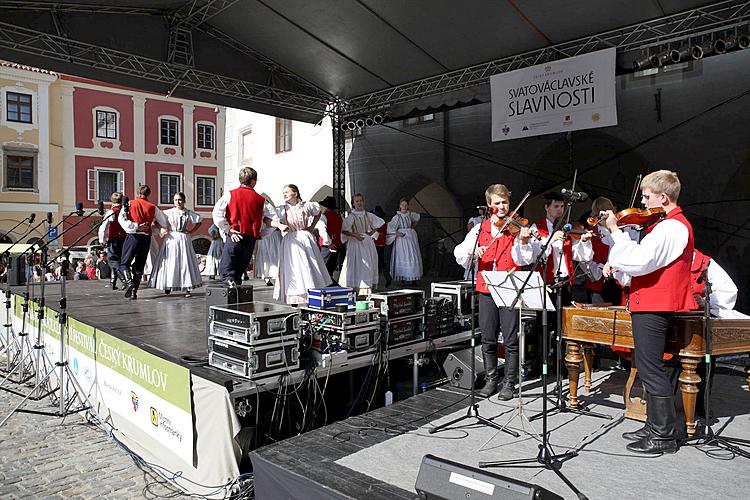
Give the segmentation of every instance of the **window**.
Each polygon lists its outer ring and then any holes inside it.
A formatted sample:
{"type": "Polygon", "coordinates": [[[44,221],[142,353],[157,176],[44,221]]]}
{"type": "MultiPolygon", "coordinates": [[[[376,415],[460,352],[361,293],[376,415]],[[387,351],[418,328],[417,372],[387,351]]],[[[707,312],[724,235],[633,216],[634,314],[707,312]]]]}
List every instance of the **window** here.
{"type": "Polygon", "coordinates": [[[96,137],[100,138],[117,139],[117,114],[113,112],[96,110],[96,137]]]}
{"type": "Polygon", "coordinates": [[[7,92],[6,97],[7,121],[26,123],[32,123],[32,96],[27,94],[23,94],[12,92],[7,92]]]}
{"type": "Polygon", "coordinates": [[[171,205],[173,202],[174,195],[180,192],[180,174],[160,174],[160,204],[165,205],[171,205]]]}
{"type": "Polygon", "coordinates": [[[252,163],[252,131],[248,130],[241,133],[241,140],[240,161],[243,163],[252,163]]]}
{"type": "Polygon", "coordinates": [[[211,177],[196,177],[196,188],[197,192],[196,201],[196,205],[203,206],[211,206],[215,204],[215,178],[211,177]]]}
{"type": "Polygon", "coordinates": [[[160,144],[165,145],[178,146],[178,123],[176,120],[162,119],[160,126],[160,144]]]}
{"type": "Polygon", "coordinates": [[[14,156],[8,155],[6,158],[6,187],[12,189],[34,189],[34,157],[30,156],[14,156]]]}
{"type": "Polygon", "coordinates": [[[198,124],[197,127],[197,147],[200,149],[214,149],[214,128],[212,125],[198,124]]]}
{"type": "Polygon", "coordinates": [[[112,193],[117,192],[124,193],[124,170],[98,168],[88,169],[88,185],[87,200],[96,202],[100,200],[106,203],[110,202],[112,193]]]}
{"type": "Polygon", "coordinates": [[[290,120],[280,118],[276,118],[276,152],[277,154],[290,151],[292,150],[292,121],[290,120]]]}

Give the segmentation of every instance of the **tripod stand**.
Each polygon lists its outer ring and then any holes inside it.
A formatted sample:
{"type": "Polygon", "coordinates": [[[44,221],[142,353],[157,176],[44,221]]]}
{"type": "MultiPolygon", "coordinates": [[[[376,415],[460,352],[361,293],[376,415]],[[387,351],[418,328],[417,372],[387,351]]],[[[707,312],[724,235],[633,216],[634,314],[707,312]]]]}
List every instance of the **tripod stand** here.
{"type": "MultiPolygon", "coordinates": [[[[520,437],[520,434],[510,429],[504,427],[487,418],[480,415],[479,410],[479,405],[476,400],[475,388],[474,383],[476,375],[476,357],[474,352],[476,344],[476,298],[474,292],[471,295],[471,333],[470,338],[471,360],[471,377],[472,383],[470,391],[470,403],[466,414],[443,424],[429,429],[429,433],[433,434],[451,427],[455,424],[463,421],[467,419],[474,419],[479,423],[496,429],[516,437],[520,437]]],[[[476,269],[474,265],[475,254],[479,240],[479,235],[481,231],[481,223],[472,250],[470,264],[472,266],[471,279],[471,290],[475,290],[475,277],[476,269]]]]}
{"type": "MultiPolygon", "coordinates": [[[[562,463],[578,455],[576,451],[568,451],[562,454],[555,454],[549,442],[547,406],[548,402],[547,386],[548,366],[548,324],[546,312],[547,306],[547,293],[543,293],[542,298],[542,347],[543,351],[542,360],[542,400],[543,404],[542,417],[542,441],[540,445],[538,454],[534,457],[523,459],[500,461],[491,461],[479,462],[478,466],[482,468],[495,467],[523,467],[527,464],[536,464],[554,472],[580,499],[587,500],[586,496],[577,489],[559,470],[562,463]]],[[[552,238],[548,238],[542,245],[532,268],[536,268],[545,255],[552,238]]],[[[515,307],[517,302],[521,297],[534,273],[529,273],[518,291],[517,296],[514,300],[511,307],[515,307]]],[[[547,261],[545,258],[543,266],[543,272],[546,277],[547,261]]]]}
{"type": "MultiPolygon", "coordinates": [[[[23,394],[3,386],[9,380],[16,370],[18,371],[18,379],[14,381],[20,385],[35,377],[31,367],[32,363],[27,364],[30,359],[33,352],[33,348],[29,339],[29,334],[26,330],[27,320],[29,314],[30,288],[30,280],[26,279],[26,288],[23,294],[21,327],[12,344],[6,346],[9,356],[12,347],[16,349],[15,364],[9,364],[9,369],[7,374],[0,382],[0,389],[18,395],[23,395],[23,394]],[[28,352],[24,354],[27,348],[28,352]]],[[[33,261],[33,255],[27,255],[27,266],[30,268],[33,261]]],[[[10,291],[8,287],[6,294],[10,291]]]]}
{"type": "Polygon", "coordinates": [[[712,345],[711,335],[712,331],[712,320],[710,312],[710,301],[712,290],[712,286],[707,277],[708,265],[703,271],[698,280],[705,282],[704,292],[705,300],[703,316],[703,324],[706,347],[706,354],[705,359],[706,365],[704,399],[704,422],[703,435],[699,437],[694,438],[695,444],[702,445],[715,446],[726,449],[737,455],[750,459],[750,452],[736,446],[750,446],[750,440],[715,435],[710,424],[710,410],[711,408],[710,399],[712,371],[711,365],[712,345]]]}

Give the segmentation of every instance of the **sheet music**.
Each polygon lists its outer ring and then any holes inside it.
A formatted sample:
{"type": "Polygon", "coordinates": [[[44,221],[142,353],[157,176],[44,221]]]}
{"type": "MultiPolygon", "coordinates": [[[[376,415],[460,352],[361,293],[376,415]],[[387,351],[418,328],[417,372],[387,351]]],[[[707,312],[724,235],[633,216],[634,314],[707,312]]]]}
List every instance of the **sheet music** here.
{"type": "MultiPolygon", "coordinates": [[[[532,275],[521,297],[516,303],[515,307],[530,310],[543,310],[543,297],[546,292],[546,287],[540,273],[535,271],[481,271],[493,299],[498,307],[509,307],[513,304],[520,289],[530,272],[532,275]]],[[[546,303],[546,310],[555,311],[554,303],[547,293],[546,303]]]]}

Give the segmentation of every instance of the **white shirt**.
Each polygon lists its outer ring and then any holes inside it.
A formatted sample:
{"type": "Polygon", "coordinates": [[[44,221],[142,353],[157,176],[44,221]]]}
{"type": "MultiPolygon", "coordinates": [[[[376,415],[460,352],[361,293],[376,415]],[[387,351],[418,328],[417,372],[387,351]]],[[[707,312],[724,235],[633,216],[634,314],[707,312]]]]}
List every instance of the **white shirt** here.
{"type": "MultiPolygon", "coordinates": [[[[136,234],[139,224],[128,219],[124,206],[120,211],[118,218],[118,221],[125,232],[129,234],[136,234]]],[[[161,227],[168,229],[169,225],[166,215],[157,207],[155,207],[155,212],[154,221],[161,227]]]]}
{"type": "MultiPolygon", "coordinates": [[[[548,265],[553,265],[553,273],[557,271],[558,264],[562,263],[560,270],[560,277],[568,277],[568,264],[562,260],[567,258],[563,252],[563,246],[564,240],[559,240],[546,247],[546,256],[548,260],[548,265]]],[[[593,248],[590,241],[583,242],[579,239],[572,242],[572,257],[574,261],[583,261],[587,262],[593,260],[593,248]]],[[[545,219],[547,226],[547,231],[550,236],[532,242],[533,250],[533,257],[529,263],[533,262],[541,252],[541,248],[553,234],[554,224],[549,219],[545,219]]],[[[536,224],[532,224],[532,229],[538,229],[536,224]]],[[[571,267],[574,263],[570,263],[571,267]]]]}
{"type": "Polygon", "coordinates": [[[721,266],[715,260],[710,259],[707,269],[706,278],[711,285],[710,306],[710,311],[711,315],[719,318],[750,319],[750,317],[734,310],[737,296],[737,287],[731,278],[721,266]]]}
{"type": "MultiPolygon", "coordinates": [[[[225,239],[229,234],[231,228],[229,222],[226,218],[226,209],[231,199],[231,191],[226,191],[222,197],[218,201],[215,205],[212,211],[212,217],[214,225],[218,227],[222,237],[225,239]]],[[[268,218],[272,220],[278,220],[279,217],[274,206],[267,201],[264,203],[263,214],[263,218],[268,218]]]]}
{"type": "Polygon", "coordinates": [[[332,240],[330,236],[327,231],[327,219],[325,214],[321,213],[318,221],[315,227],[322,241],[322,246],[330,246],[332,240]]]}
{"type": "Polygon", "coordinates": [[[98,239],[101,244],[105,244],[108,238],[108,227],[115,218],[113,215],[114,213],[111,209],[106,211],[98,230],[98,239]]]}
{"type": "MultiPolygon", "coordinates": [[[[466,236],[462,243],[458,245],[454,248],[454,256],[458,264],[466,269],[470,267],[472,261],[476,260],[476,256],[472,257],[471,253],[475,246],[481,228],[481,224],[476,224],[466,236]]],[[[533,249],[531,243],[521,244],[520,238],[516,237],[511,251],[511,255],[516,265],[522,266],[527,265],[533,262],[533,249]]],[[[500,230],[493,224],[491,224],[491,236],[494,238],[500,236],[500,230]]]]}

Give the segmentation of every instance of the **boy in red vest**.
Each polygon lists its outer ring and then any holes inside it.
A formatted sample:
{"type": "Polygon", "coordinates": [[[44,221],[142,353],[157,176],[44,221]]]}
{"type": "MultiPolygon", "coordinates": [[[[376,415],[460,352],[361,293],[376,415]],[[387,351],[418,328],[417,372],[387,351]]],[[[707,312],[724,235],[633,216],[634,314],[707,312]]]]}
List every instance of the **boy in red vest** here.
{"type": "Polygon", "coordinates": [[[321,255],[328,271],[332,279],[340,261],[340,252],[343,248],[343,244],[341,239],[342,219],[341,215],[336,210],[337,208],[335,199],[331,196],[327,196],[320,203],[322,214],[319,224],[323,222],[319,232],[319,243],[321,246],[321,255]]]}
{"type": "Polygon", "coordinates": [[[626,447],[631,451],[650,454],[675,453],[678,448],[676,437],[676,412],[672,397],[673,389],[665,370],[663,356],[669,325],[674,312],[697,309],[697,305],[691,292],[690,272],[694,249],[693,228],[677,204],[681,186],[677,173],[661,169],[645,176],[641,184],[643,206],[647,208],[664,208],[667,217],[647,228],[640,243],[633,240],[617,227],[617,220],[612,211],[607,211],[606,227],[610,230],[614,245],[610,248],[609,260],[611,267],[631,277],[628,299],[628,306],[632,319],[632,328],[636,355],[635,360],[639,375],[645,386],[648,412],[646,425],[637,431],[623,434],[623,438],[634,441],[626,447]]]}
{"type": "Polygon", "coordinates": [[[166,217],[161,210],[148,200],[151,190],[148,185],[141,185],[139,189],[139,196],[135,199],[130,201],[127,209],[121,210],[118,216],[118,222],[127,235],[124,242],[120,264],[120,278],[125,285],[125,297],[133,300],[137,300],[137,292],[140,285],[151,243],[152,225],[155,221],[158,226],[166,228],[168,224],[166,217]]]}
{"type": "Polygon", "coordinates": [[[499,388],[498,399],[506,401],[513,397],[515,385],[518,381],[519,346],[518,341],[518,311],[508,308],[498,307],[492,298],[481,271],[508,271],[515,270],[529,259],[532,252],[529,228],[522,228],[517,239],[507,232],[501,234],[495,223],[510,211],[510,191],[503,184],[493,184],[488,187],[485,193],[486,201],[493,213],[491,217],[474,226],[462,243],[455,247],[454,255],[458,264],[468,269],[472,267],[474,260],[478,260],[476,279],[476,289],[479,293],[479,326],[481,334],[483,362],[485,370],[485,384],[478,394],[482,397],[488,397],[498,391],[498,383],[499,377],[497,352],[498,330],[502,331],[505,354],[505,377],[499,388]]]}
{"type": "MultiPolygon", "coordinates": [[[[219,268],[221,280],[230,287],[235,287],[242,283],[242,277],[251,260],[256,240],[261,237],[261,225],[266,217],[270,220],[278,218],[270,204],[266,204],[266,199],[253,189],[257,182],[257,172],[249,167],[244,167],[239,172],[239,178],[240,186],[224,194],[215,205],[212,215],[214,223],[225,237],[225,244],[222,251],[219,268]]],[[[287,228],[273,222],[274,227],[287,228]]]]}
{"type": "Polygon", "coordinates": [[[123,196],[121,192],[116,192],[111,195],[111,209],[107,211],[104,215],[102,224],[99,226],[98,237],[101,244],[106,245],[108,264],[111,270],[111,290],[118,290],[116,285],[124,241],[127,234],[119,224],[118,219],[122,206],[122,200],[123,196]]]}

